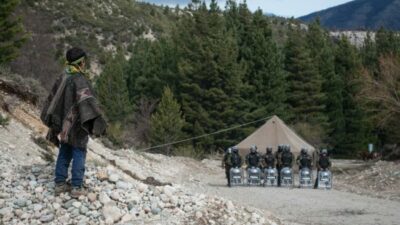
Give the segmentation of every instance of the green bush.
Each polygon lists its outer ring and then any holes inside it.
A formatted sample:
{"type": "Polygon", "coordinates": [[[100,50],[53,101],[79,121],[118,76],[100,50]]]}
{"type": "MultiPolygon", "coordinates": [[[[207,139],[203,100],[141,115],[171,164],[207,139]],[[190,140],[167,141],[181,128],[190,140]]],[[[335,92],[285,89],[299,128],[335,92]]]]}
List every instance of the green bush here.
{"type": "Polygon", "coordinates": [[[121,147],[123,143],[123,127],[121,123],[122,122],[113,122],[115,123],[110,123],[107,130],[107,136],[108,138],[112,143],[115,147],[121,147]]]}
{"type": "Polygon", "coordinates": [[[3,116],[0,112],[0,126],[4,127],[8,125],[9,123],[9,118],[5,116],[3,116]]]}

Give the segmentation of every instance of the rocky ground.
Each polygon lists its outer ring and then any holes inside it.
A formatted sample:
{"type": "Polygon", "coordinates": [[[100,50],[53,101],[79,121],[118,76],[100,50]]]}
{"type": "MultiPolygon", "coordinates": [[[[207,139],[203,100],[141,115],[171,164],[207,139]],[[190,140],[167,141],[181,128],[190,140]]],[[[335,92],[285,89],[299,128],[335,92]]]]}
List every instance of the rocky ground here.
{"type": "Polygon", "coordinates": [[[337,180],[336,185],[339,190],[361,194],[380,198],[393,200],[400,201],[400,161],[391,162],[381,161],[376,162],[369,162],[362,164],[366,166],[364,166],[347,170],[343,170],[342,173],[337,176],[337,180]]]}
{"type": "MultiPolygon", "coordinates": [[[[49,162],[50,158],[44,156],[42,148],[34,143],[32,137],[35,133],[12,119],[10,125],[5,128],[0,128],[0,138],[1,142],[0,151],[0,224],[40,224],[44,223],[53,224],[239,224],[271,224],[255,208],[239,206],[228,200],[199,193],[192,193],[178,184],[166,185],[153,177],[162,177],[162,173],[154,174],[148,169],[155,160],[148,156],[143,165],[135,163],[135,167],[140,168],[135,172],[148,171],[137,176],[132,174],[123,166],[130,166],[117,156],[113,157],[112,151],[103,147],[97,142],[91,142],[91,149],[101,146],[98,153],[89,152],[85,182],[88,191],[87,195],[78,199],[72,199],[67,192],[59,196],[54,196],[54,185],[53,178],[54,162],[49,162]],[[98,155],[105,156],[110,156],[106,161],[98,155]],[[148,179],[143,179],[144,175],[148,179]]],[[[136,154],[135,160],[141,160],[142,155],[136,154]]]]}

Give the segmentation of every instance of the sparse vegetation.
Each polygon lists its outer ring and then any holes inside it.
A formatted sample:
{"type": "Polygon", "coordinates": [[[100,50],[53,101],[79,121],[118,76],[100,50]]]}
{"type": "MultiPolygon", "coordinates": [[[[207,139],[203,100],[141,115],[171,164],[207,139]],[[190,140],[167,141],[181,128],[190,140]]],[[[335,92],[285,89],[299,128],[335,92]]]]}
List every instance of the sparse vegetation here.
{"type": "Polygon", "coordinates": [[[1,113],[0,114],[0,126],[2,127],[6,127],[9,123],[9,117],[5,116],[1,113]]]}

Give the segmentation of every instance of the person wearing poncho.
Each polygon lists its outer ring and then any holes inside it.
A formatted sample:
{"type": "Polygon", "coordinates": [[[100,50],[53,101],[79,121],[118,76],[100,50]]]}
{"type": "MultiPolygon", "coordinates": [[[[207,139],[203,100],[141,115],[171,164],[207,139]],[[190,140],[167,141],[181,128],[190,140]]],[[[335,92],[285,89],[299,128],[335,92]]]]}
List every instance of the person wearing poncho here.
{"type": "Polygon", "coordinates": [[[59,152],[56,164],[55,173],[55,181],[56,185],[55,192],[56,195],[71,190],[71,197],[78,197],[86,193],[83,188],[83,180],[85,169],[86,151],[89,135],[99,136],[104,134],[106,129],[106,123],[96,101],[95,95],[87,74],[84,69],[86,60],[86,54],[81,48],[73,48],[67,51],[66,56],[67,61],[64,73],[56,81],[45,103],[41,113],[41,120],[50,128],[46,138],[57,146],[59,146],[59,152]],[[71,185],[67,184],[68,169],[72,160],[72,172],[71,185]]]}

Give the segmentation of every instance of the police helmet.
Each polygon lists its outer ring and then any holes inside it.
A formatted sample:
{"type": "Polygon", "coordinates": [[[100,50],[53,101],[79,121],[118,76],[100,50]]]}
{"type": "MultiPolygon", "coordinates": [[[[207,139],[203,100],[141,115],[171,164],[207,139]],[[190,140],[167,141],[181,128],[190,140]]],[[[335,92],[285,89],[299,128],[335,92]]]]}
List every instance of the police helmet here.
{"type": "Polygon", "coordinates": [[[238,153],[238,148],[239,147],[235,146],[233,147],[232,148],[232,152],[234,153],[238,153]]]}
{"type": "Polygon", "coordinates": [[[250,152],[253,153],[257,152],[257,146],[256,145],[252,145],[250,148],[250,152]]]}

